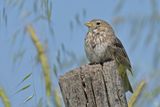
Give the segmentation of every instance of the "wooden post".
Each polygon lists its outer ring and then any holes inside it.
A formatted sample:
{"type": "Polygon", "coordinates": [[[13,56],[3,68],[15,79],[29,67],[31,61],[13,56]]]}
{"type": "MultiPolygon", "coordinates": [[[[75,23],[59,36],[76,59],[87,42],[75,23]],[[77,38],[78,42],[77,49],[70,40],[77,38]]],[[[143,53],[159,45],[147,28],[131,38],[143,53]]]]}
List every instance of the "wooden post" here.
{"type": "Polygon", "coordinates": [[[59,82],[59,83],[64,101],[65,105],[65,107],[128,107],[124,90],[121,78],[118,73],[116,64],[114,61],[110,61],[103,64],[103,66],[99,64],[91,65],[85,65],[79,68],[77,68],[71,71],[60,77],[59,82]]]}

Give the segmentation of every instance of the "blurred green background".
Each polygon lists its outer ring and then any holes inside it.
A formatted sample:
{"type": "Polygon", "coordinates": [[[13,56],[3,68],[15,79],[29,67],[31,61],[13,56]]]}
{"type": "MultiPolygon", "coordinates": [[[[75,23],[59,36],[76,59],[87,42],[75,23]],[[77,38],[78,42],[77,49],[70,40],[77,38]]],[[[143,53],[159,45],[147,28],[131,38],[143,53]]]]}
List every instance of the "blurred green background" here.
{"type": "MultiPolygon", "coordinates": [[[[111,24],[116,34],[122,42],[127,52],[132,64],[134,71],[133,76],[128,76],[135,91],[142,80],[146,83],[133,106],[136,107],[160,107],[160,78],[159,80],[160,72],[160,26],[160,1],[156,0],[89,0],[17,0],[0,0],[0,69],[0,107],[6,106],[7,107],[62,107],[64,106],[58,83],[59,76],[72,69],[88,63],[84,50],[83,43],[84,45],[84,39],[88,29],[84,25],[85,22],[96,18],[105,20],[111,24]]],[[[127,93],[127,99],[129,100],[132,95],[131,93],[127,93]]]]}

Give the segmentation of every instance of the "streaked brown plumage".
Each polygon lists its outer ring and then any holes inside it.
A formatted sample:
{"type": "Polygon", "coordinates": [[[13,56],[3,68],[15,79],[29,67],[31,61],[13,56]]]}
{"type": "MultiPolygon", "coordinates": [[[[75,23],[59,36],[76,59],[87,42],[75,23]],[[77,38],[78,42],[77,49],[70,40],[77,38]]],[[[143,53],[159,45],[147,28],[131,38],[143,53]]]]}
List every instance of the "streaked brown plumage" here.
{"type": "Polygon", "coordinates": [[[122,77],[124,85],[125,91],[128,91],[133,92],[132,88],[129,82],[127,75],[126,70],[129,70],[132,74],[132,71],[130,61],[121,42],[120,41],[115,35],[113,30],[111,26],[106,22],[102,20],[98,19],[95,19],[91,21],[87,23],[86,22],[86,26],[88,26],[89,30],[85,39],[85,48],[86,54],[91,64],[92,63],[102,63],[109,60],[113,60],[113,59],[117,62],[119,69],[120,74],[122,77]]]}

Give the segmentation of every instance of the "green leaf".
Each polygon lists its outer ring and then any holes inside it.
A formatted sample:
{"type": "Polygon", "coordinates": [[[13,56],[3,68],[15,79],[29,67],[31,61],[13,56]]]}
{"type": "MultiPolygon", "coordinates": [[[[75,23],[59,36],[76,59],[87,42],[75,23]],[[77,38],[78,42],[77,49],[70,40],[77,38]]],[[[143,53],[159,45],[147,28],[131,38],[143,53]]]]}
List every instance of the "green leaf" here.
{"type": "Polygon", "coordinates": [[[25,103],[31,100],[34,96],[34,94],[30,96],[25,99],[24,103],[25,103]]]}
{"type": "Polygon", "coordinates": [[[56,65],[54,65],[53,70],[54,73],[57,78],[57,69],[56,65]]]}
{"type": "Polygon", "coordinates": [[[22,81],[18,84],[18,86],[26,80],[33,74],[31,73],[30,73],[24,77],[22,81]]]}
{"type": "Polygon", "coordinates": [[[32,85],[30,84],[27,85],[23,87],[19,90],[16,92],[16,94],[27,89],[32,85]]]}

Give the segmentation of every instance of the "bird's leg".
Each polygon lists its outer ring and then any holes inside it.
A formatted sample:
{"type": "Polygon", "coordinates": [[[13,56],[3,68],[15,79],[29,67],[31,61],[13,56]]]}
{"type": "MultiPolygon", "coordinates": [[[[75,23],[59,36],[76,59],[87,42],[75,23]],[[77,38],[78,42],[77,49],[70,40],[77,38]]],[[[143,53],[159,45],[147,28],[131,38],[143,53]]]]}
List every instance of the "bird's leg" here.
{"type": "Polygon", "coordinates": [[[99,64],[103,66],[104,63],[110,61],[114,60],[111,58],[107,59],[105,61],[101,62],[90,62],[89,65],[92,65],[99,64]]]}
{"type": "Polygon", "coordinates": [[[101,63],[94,62],[90,62],[89,65],[92,65],[99,64],[101,63]]]}
{"type": "Polygon", "coordinates": [[[114,60],[111,58],[107,58],[109,59],[104,60],[106,61],[99,63],[103,66],[104,63],[107,62],[114,60]]]}
{"type": "Polygon", "coordinates": [[[113,58],[109,58],[104,61],[104,62],[108,62],[113,60],[113,58]]]}

